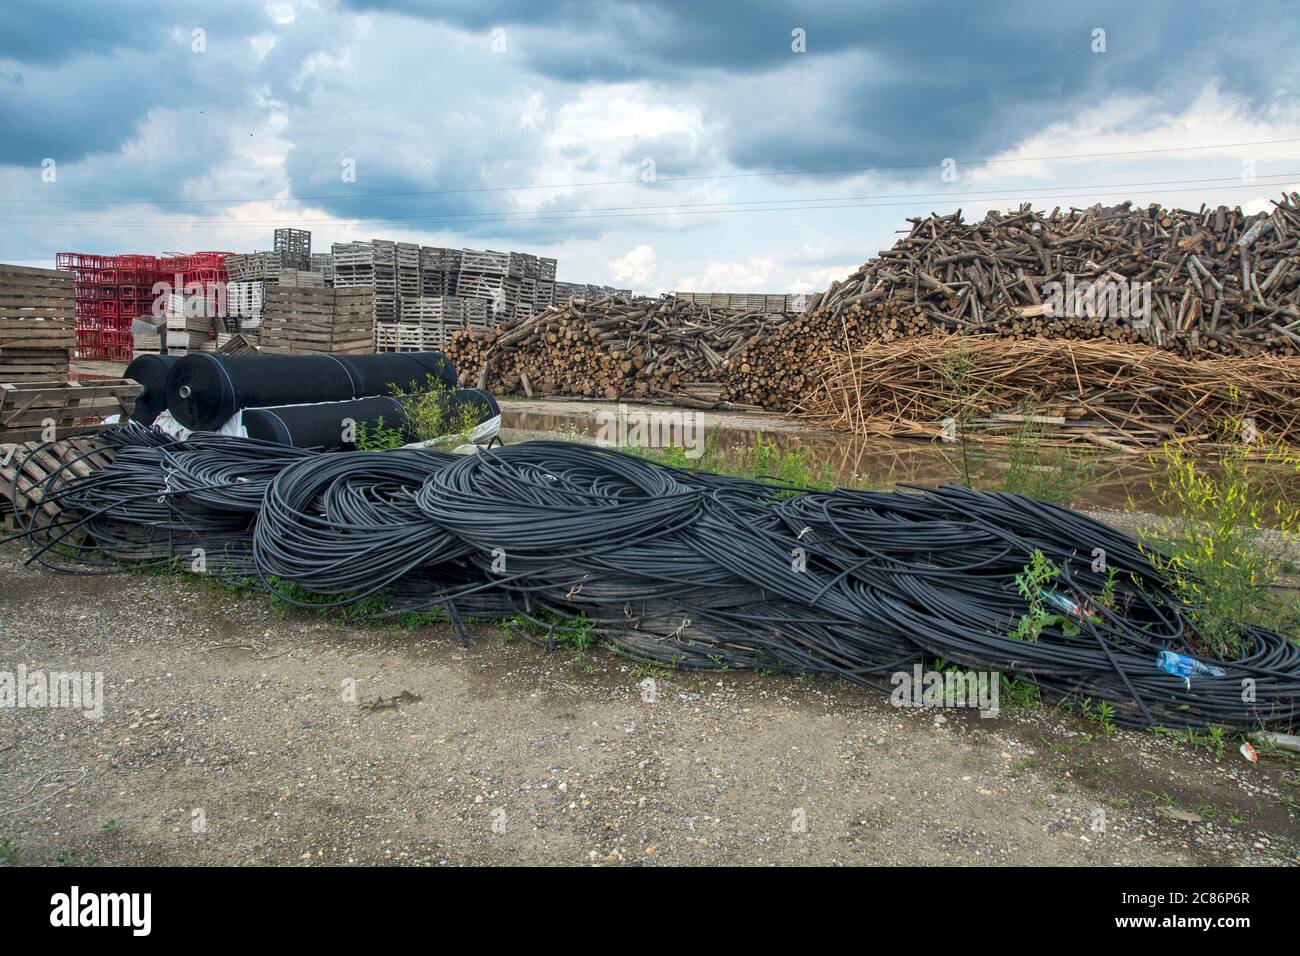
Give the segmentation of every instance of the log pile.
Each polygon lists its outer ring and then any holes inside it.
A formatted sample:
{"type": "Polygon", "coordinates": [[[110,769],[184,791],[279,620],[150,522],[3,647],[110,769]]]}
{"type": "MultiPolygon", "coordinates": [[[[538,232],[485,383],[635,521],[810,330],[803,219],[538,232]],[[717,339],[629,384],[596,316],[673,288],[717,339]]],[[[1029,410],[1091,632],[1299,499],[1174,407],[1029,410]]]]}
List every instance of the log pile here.
{"type": "Polygon", "coordinates": [[[980,223],[966,224],[959,213],[911,219],[909,235],[809,302],[807,311],[736,357],[724,396],[734,401],[779,409],[791,409],[818,384],[826,350],[854,351],[871,343],[888,343],[932,332],[987,333],[1018,341],[1040,338],[1077,340],[1100,339],[1118,345],[1143,344],[1195,360],[1229,356],[1300,355],[1300,195],[1290,194],[1256,217],[1223,206],[1192,211],[1123,205],[1043,213],[1026,206],[1005,214],[990,212],[980,223]]]}
{"type": "Polygon", "coordinates": [[[594,302],[578,301],[554,307],[515,324],[492,330],[465,329],[452,336],[445,350],[458,369],[462,386],[486,388],[495,393],[604,399],[669,400],[688,407],[714,408],[720,405],[728,364],[754,337],[762,337],[785,322],[788,317],[759,310],[736,312],[666,297],[661,299],[615,296],[594,302]]]}
{"type": "Polygon", "coordinates": [[[999,336],[929,335],[875,345],[827,359],[825,384],[809,396],[801,410],[831,426],[866,435],[954,440],[957,421],[970,430],[962,436],[997,439],[1030,425],[1047,443],[1088,443],[1105,449],[1136,454],[1165,441],[1210,442],[1232,437],[1261,442],[1300,442],[1300,356],[1227,357],[1211,362],[1190,360],[1167,350],[1137,343],[1118,348],[1109,340],[1075,341],[1032,338],[1010,341],[999,336]]]}

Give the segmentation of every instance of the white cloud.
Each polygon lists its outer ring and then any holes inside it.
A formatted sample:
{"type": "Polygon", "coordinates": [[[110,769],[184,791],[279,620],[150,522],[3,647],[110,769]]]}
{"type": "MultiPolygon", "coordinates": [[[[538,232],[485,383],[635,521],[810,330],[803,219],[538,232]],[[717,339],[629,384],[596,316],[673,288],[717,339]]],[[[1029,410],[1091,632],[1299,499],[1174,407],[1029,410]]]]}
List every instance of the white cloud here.
{"type": "Polygon", "coordinates": [[[651,286],[655,279],[657,268],[655,251],[652,247],[642,243],[623,256],[610,262],[609,268],[616,282],[629,284],[639,290],[651,286]]]}
{"type": "Polygon", "coordinates": [[[722,260],[705,263],[693,273],[681,275],[675,281],[675,291],[756,293],[782,291],[774,287],[778,278],[778,265],[776,259],[759,257],[744,261],[728,261],[722,260]]]}

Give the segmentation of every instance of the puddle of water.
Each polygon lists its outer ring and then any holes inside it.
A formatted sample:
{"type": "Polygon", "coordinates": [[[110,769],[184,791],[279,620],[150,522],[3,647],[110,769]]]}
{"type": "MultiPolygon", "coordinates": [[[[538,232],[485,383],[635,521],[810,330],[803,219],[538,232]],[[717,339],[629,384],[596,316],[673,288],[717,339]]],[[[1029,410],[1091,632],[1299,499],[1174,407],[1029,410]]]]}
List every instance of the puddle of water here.
{"type": "MultiPolygon", "coordinates": [[[[888,489],[901,482],[930,486],[961,480],[960,450],[952,446],[815,431],[808,432],[719,426],[716,430],[710,425],[705,432],[714,443],[714,454],[730,464],[742,463],[745,451],[760,439],[783,452],[804,450],[815,467],[825,467],[838,484],[875,489],[888,489]]],[[[1159,470],[1144,457],[1136,458],[1096,458],[1094,477],[1072,497],[1071,505],[1089,509],[1160,511],[1159,504],[1150,485],[1159,470]]],[[[595,416],[599,409],[577,414],[524,411],[503,407],[502,424],[506,441],[519,441],[563,431],[595,439],[601,427],[595,416]]],[[[1300,503],[1300,485],[1293,469],[1260,465],[1253,466],[1268,493],[1293,504],[1300,503]]],[[[976,487],[987,487],[1007,465],[1007,453],[1000,450],[982,450],[973,443],[968,450],[976,487]]],[[[1048,449],[1044,456],[1051,456],[1056,450],[1048,449]]]]}

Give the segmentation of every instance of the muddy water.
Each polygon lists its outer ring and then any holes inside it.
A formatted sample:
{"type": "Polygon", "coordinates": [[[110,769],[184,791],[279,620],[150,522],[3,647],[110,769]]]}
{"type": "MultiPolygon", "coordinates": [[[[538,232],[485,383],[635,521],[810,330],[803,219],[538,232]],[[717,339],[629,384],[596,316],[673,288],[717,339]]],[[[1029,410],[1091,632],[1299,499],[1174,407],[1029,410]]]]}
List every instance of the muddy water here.
{"type": "MultiPolygon", "coordinates": [[[[720,416],[715,420],[706,412],[704,428],[716,456],[735,464],[760,439],[783,451],[800,450],[806,452],[815,469],[824,467],[839,485],[889,490],[899,483],[932,485],[959,480],[963,470],[959,447],[925,442],[863,437],[829,431],[799,428],[788,420],[772,416],[720,416]]],[[[1161,510],[1151,485],[1159,470],[1144,457],[1098,457],[1093,460],[1093,478],[1073,496],[1070,503],[1076,507],[1120,511],[1128,509],[1152,512],[1161,510]]],[[[567,434],[595,439],[603,424],[597,417],[606,405],[575,409],[571,403],[553,412],[539,411],[535,402],[520,409],[503,402],[503,439],[513,441],[567,434]]],[[[998,487],[998,474],[1008,467],[1006,451],[983,451],[973,444],[968,446],[969,466],[976,487],[998,487]]],[[[1270,492],[1294,503],[1300,503],[1300,488],[1294,470],[1255,466],[1270,492]]],[[[1044,451],[1044,460],[1052,462],[1055,448],[1044,451]]]]}

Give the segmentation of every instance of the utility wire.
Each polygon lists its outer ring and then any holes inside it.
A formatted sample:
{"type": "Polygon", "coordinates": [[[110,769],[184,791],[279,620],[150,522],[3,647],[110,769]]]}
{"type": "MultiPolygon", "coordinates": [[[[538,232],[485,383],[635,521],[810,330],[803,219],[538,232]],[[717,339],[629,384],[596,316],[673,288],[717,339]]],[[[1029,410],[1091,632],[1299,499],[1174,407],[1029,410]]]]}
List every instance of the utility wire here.
{"type": "Polygon", "coordinates": [[[723,215],[732,213],[798,211],[915,206],[919,199],[938,205],[957,205],[995,198],[1002,201],[1025,202],[1083,198],[1088,200],[1131,196],[1129,192],[1103,192],[1085,193],[1081,190],[1143,187],[1163,193],[1202,193],[1209,190],[1258,190],[1287,185],[1300,178],[1300,173],[1290,172],[1261,177],[1248,183],[1235,176],[1214,180],[1167,180],[1142,183],[1044,187],[1028,193],[1014,189],[930,194],[882,194],[878,196],[809,198],[790,200],[764,200],[637,207],[603,207],[613,211],[606,213],[602,209],[444,215],[403,217],[304,219],[284,218],[258,221],[228,221],[216,218],[177,220],[81,220],[0,218],[0,223],[35,225],[91,227],[264,229],[269,225],[328,225],[346,227],[402,223],[468,225],[522,222],[573,221],[577,222],[627,218],[651,218],[694,215],[723,215]],[[1182,186],[1188,182],[1202,185],[1182,186]],[[876,201],[902,199],[906,201],[876,201]]]}
{"type": "MultiPolygon", "coordinates": [[[[450,189],[370,193],[321,194],[292,197],[258,197],[211,199],[168,199],[156,198],[118,199],[37,199],[0,196],[0,202],[24,204],[81,204],[92,203],[126,205],[137,204],[164,205],[214,204],[218,205],[414,197],[560,189],[573,189],[643,184],[642,178],[546,184],[469,187],[450,189]]],[[[1259,146],[1300,143],[1300,138],[1279,139],[1218,144],[1030,157],[1014,157],[956,160],[958,166],[981,166],[1017,163],[1047,162],[1234,149],[1259,146]]],[[[942,164],[930,161],[885,165],[759,171],[739,173],[721,173],[671,177],[655,177],[654,183],[668,183],[847,174],[932,169],[942,164]]]]}

